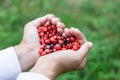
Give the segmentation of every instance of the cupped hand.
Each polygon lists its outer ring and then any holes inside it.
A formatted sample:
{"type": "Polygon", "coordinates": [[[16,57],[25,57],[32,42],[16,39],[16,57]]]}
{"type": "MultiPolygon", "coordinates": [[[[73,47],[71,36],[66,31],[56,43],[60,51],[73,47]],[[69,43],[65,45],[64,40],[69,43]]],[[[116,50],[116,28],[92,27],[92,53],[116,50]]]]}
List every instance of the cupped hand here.
{"type": "Polygon", "coordinates": [[[38,50],[40,46],[38,33],[37,28],[37,27],[41,26],[46,25],[46,26],[52,24],[57,26],[58,32],[62,33],[65,27],[65,25],[61,22],[59,18],[55,17],[53,14],[49,14],[47,15],[46,15],[42,17],[36,19],[32,21],[25,25],[24,29],[24,33],[23,38],[20,44],[16,46],[15,47],[15,51],[16,49],[17,56],[21,65],[22,72],[23,71],[25,71],[32,67],[36,61],[40,56],[38,53],[38,50]]]}
{"type": "Polygon", "coordinates": [[[59,75],[65,72],[67,72],[77,70],[81,70],[85,66],[88,53],[93,46],[92,42],[88,42],[83,34],[79,30],[75,28],[71,28],[71,29],[66,28],[64,31],[64,36],[75,36],[79,41],[81,45],[81,48],[78,50],[77,51],[69,50],[58,51],[48,55],[42,57],[38,59],[37,63],[36,64],[32,69],[31,72],[33,72],[45,75],[47,77],[51,80],[53,80],[59,75]]]}

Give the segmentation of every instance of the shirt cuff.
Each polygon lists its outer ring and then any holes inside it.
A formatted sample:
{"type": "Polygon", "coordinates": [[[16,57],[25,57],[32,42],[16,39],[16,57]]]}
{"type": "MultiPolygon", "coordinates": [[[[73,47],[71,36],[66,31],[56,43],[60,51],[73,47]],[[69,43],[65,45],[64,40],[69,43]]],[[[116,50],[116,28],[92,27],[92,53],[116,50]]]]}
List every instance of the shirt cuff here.
{"type": "Polygon", "coordinates": [[[48,78],[42,75],[36,73],[28,72],[23,72],[25,73],[20,73],[17,78],[17,80],[50,80],[48,78]]]}
{"type": "Polygon", "coordinates": [[[0,51],[0,80],[16,80],[16,79],[18,75],[21,71],[21,69],[20,64],[15,51],[13,47],[11,47],[0,51]]]}

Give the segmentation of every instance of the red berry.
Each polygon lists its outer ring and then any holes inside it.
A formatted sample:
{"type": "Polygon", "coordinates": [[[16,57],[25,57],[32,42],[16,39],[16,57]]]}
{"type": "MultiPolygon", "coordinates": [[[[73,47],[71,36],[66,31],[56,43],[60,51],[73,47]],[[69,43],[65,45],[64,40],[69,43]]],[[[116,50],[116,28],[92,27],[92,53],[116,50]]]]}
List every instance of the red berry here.
{"type": "Polygon", "coordinates": [[[43,49],[44,47],[44,45],[40,45],[40,49],[43,49]]]}
{"type": "Polygon", "coordinates": [[[42,37],[44,36],[44,32],[42,32],[38,35],[42,37]]]}
{"type": "Polygon", "coordinates": [[[62,48],[62,50],[68,50],[66,48],[62,48]]]}
{"type": "Polygon", "coordinates": [[[50,49],[50,45],[47,45],[46,48],[49,49],[50,49]]]}
{"type": "Polygon", "coordinates": [[[56,44],[57,42],[57,40],[52,37],[50,39],[53,44],[56,44]]]}
{"type": "Polygon", "coordinates": [[[57,43],[54,47],[55,49],[60,50],[61,50],[61,46],[58,44],[57,43]]]}
{"type": "Polygon", "coordinates": [[[74,40],[74,37],[70,37],[70,41],[73,42],[74,42],[75,38],[74,40]]]}
{"type": "Polygon", "coordinates": [[[43,44],[44,42],[44,40],[42,39],[40,39],[40,44],[43,44]]]}
{"type": "Polygon", "coordinates": [[[66,38],[67,41],[71,41],[70,40],[69,36],[68,38],[66,38]]]}
{"type": "Polygon", "coordinates": [[[73,42],[72,44],[75,45],[79,45],[81,43],[77,42],[73,42]]]}
{"type": "Polygon", "coordinates": [[[70,49],[70,44],[67,44],[67,48],[70,49]]]}
{"type": "Polygon", "coordinates": [[[49,34],[49,37],[52,37],[52,34],[49,34]]]}
{"type": "Polygon", "coordinates": [[[57,40],[57,36],[53,36],[55,40],[56,38],[57,40]]]}
{"type": "Polygon", "coordinates": [[[57,31],[58,30],[54,29],[53,32],[56,33],[57,31]]]}
{"type": "Polygon", "coordinates": [[[45,40],[48,38],[45,36],[44,39],[45,40]]]}
{"type": "Polygon", "coordinates": [[[46,32],[47,32],[47,28],[45,27],[43,31],[46,32]]]}
{"type": "Polygon", "coordinates": [[[44,51],[39,55],[43,56],[46,55],[46,52],[44,51]]]}
{"type": "Polygon", "coordinates": [[[48,26],[48,30],[51,30],[53,28],[50,26],[48,26]]]}
{"type": "Polygon", "coordinates": [[[79,50],[80,46],[81,45],[76,45],[79,50]]]}
{"type": "Polygon", "coordinates": [[[39,49],[39,50],[40,55],[43,51],[43,49],[39,49]]]}
{"type": "Polygon", "coordinates": [[[58,50],[54,48],[53,51],[54,52],[56,52],[58,50]]]}
{"type": "Polygon", "coordinates": [[[42,27],[38,27],[38,33],[42,32],[42,27]]]}
{"type": "Polygon", "coordinates": [[[71,44],[69,44],[71,50],[73,47],[73,45],[71,44]]]}
{"type": "Polygon", "coordinates": [[[63,40],[59,40],[58,42],[62,44],[64,43],[63,40]]]}
{"type": "Polygon", "coordinates": [[[51,50],[47,49],[44,51],[48,54],[51,52],[49,51],[51,50]]]}
{"type": "Polygon", "coordinates": [[[77,51],[78,49],[76,45],[74,45],[72,49],[73,50],[77,51]]]}
{"type": "Polygon", "coordinates": [[[45,42],[45,44],[50,44],[51,40],[50,42],[50,39],[46,39],[45,42]]]}
{"type": "Polygon", "coordinates": [[[62,40],[62,36],[57,36],[57,40],[62,40]]]}

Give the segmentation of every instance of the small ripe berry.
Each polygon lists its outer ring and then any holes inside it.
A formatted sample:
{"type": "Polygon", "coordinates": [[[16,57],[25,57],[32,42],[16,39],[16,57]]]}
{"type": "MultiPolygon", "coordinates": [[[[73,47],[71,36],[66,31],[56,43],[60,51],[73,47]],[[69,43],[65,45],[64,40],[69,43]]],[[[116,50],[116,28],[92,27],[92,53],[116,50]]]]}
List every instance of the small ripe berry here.
{"type": "Polygon", "coordinates": [[[42,45],[41,44],[40,49],[44,49],[44,45],[42,45]]]}
{"type": "Polygon", "coordinates": [[[46,52],[44,51],[39,55],[43,56],[46,55],[46,52]]]}
{"type": "Polygon", "coordinates": [[[54,47],[55,49],[60,50],[61,50],[61,46],[58,44],[57,43],[54,47]]]}
{"type": "Polygon", "coordinates": [[[62,48],[62,50],[68,50],[66,48],[62,48]]]}
{"type": "Polygon", "coordinates": [[[79,50],[80,46],[81,45],[76,45],[79,50]]]}
{"type": "Polygon", "coordinates": [[[38,33],[42,32],[42,27],[38,27],[38,33]]]}
{"type": "Polygon", "coordinates": [[[63,40],[59,40],[58,42],[62,44],[64,43],[63,40]]]}
{"type": "Polygon", "coordinates": [[[69,36],[68,38],[66,38],[67,41],[71,41],[70,40],[69,36]]]}
{"type": "Polygon", "coordinates": [[[53,32],[56,33],[57,31],[58,30],[54,29],[53,32]]]}
{"type": "Polygon", "coordinates": [[[57,36],[57,40],[62,40],[62,37],[61,36],[57,36]]]}
{"type": "Polygon", "coordinates": [[[50,45],[47,45],[46,48],[49,49],[50,49],[50,45]]]}
{"type": "Polygon", "coordinates": [[[45,42],[45,44],[50,44],[51,43],[50,39],[46,39],[45,42]]]}
{"type": "Polygon", "coordinates": [[[51,30],[53,28],[50,26],[48,26],[48,30],[51,30]]]}
{"type": "Polygon", "coordinates": [[[47,32],[47,28],[45,27],[43,31],[46,32],[47,32]]]}
{"type": "Polygon", "coordinates": [[[44,39],[45,41],[47,38],[47,36],[45,36],[44,39]]]}
{"type": "Polygon", "coordinates": [[[54,39],[57,39],[57,36],[53,36],[54,39]]]}
{"type": "Polygon", "coordinates": [[[38,35],[42,37],[44,36],[44,32],[42,32],[38,35]]]}
{"type": "Polygon", "coordinates": [[[77,51],[78,49],[76,45],[74,45],[72,49],[73,50],[77,51]]]}
{"type": "Polygon", "coordinates": [[[70,37],[70,41],[73,42],[74,42],[75,39],[72,37],[70,37]]]}
{"type": "Polygon", "coordinates": [[[44,50],[40,48],[39,51],[39,53],[42,53],[43,51],[44,50]]]}
{"type": "Polygon", "coordinates": [[[56,52],[58,50],[54,48],[53,51],[54,52],[56,52]]]}
{"type": "Polygon", "coordinates": [[[57,42],[56,38],[55,40],[54,37],[51,37],[50,39],[52,43],[56,44],[57,42]]]}
{"type": "Polygon", "coordinates": [[[75,45],[79,45],[81,43],[77,42],[73,42],[72,44],[75,45]]]}
{"type": "Polygon", "coordinates": [[[44,41],[41,37],[40,42],[41,45],[42,43],[43,45],[44,41]]]}
{"type": "Polygon", "coordinates": [[[51,52],[49,51],[51,50],[47,49],[44,51],[48,54],[51,52]]]}

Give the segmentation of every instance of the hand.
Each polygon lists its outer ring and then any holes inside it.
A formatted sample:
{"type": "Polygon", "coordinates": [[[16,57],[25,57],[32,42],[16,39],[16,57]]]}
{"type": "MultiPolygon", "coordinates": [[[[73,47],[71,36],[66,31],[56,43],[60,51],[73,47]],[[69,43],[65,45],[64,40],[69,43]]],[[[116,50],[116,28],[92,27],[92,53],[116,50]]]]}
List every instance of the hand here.
{"type": "Polygon", "coordinates": [[[64,28],[65,28],[65,26],[61,21],[60,23],[60,19],[55,17],[54,15],[50,14],[48,15],[47,15],[43,17],[38,18],[32,21],[25,25],[24,30],[24,32],[23,39],[19,45],[15,46],[15,51],[16,49],[17,56],[21,65],[22,71],[25,71],[32,67],[36,61],[40,56],[38,53],[38,50],[40,46],[38,33],[37,28],[38,27],[44,25],[50,25],[51,22],[52,24],[57,26],[58,32],[62,33],[64,28]]]}
{"type": "Polygon", "coordinates": [[[77,51],[70,50],[58,51],[48,55],[42,57],[38,59],[37,63],[36,64],[32,69],[31,72],[38,73],[43,75],[47,77],[51,80],[53,80],[59,75],[65,72],[77,70],[81,70],[85,66],[88,53],[93,46],[93,44],[92,43],[87,41],[83,34],[77,29],[73,28],[69,29],[66,28],[64,32],[65,36],[69,36],[72,35],[76,36],[76,37],[79,41],[81,45],[81,48],[77,51]]]}

